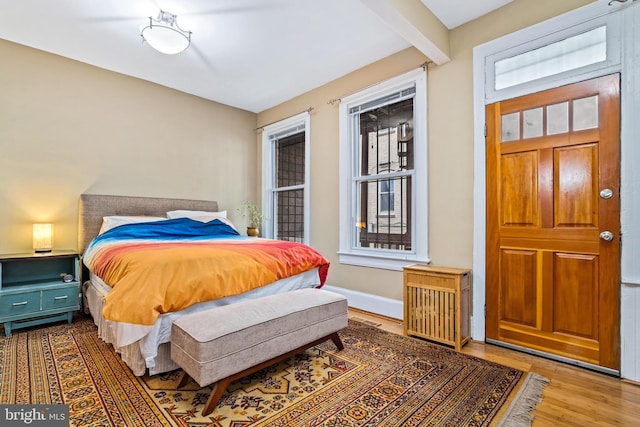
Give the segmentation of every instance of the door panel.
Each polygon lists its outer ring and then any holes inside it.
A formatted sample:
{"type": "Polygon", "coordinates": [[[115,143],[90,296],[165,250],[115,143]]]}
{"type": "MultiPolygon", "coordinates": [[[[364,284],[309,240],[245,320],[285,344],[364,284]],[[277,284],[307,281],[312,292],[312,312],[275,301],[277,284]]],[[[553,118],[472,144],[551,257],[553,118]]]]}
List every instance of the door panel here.
{"type": "Polygon", "coordinates": [[[554,318],[553,332],[563,333],[596,340],[598,339],[598,302],[596,296],[598,292],[598,257],[593,255],[585,255],[565,253],[556,253],[554,263],[554,280],[553,297],[554,301],[563,301],[563,304],[554,304],[554,318]]]}
{"type": "Polygon", "coordinates": [[[538,350],[617,370],[619,366],[619,267],[620,263],[619,136],[619,75],[615,74],[493,104],[487,106],[487,317],[486,321],[488,338],[538,350]],[[602,231],[611,231],[613,238],[610,242],[600,238],[602,231]],[[611,190],[611,198],[600,196],[603,189],[611,190]]]}
{"type": "Polygon", "coordinates": [[[555,163],[554,167],[556,187],[554,191],[555,199],[555,227],[587,227],[594,228],[598,227],[597,211],[598,197],[598,171],[597,144],[581,144],[576,146],[555,148],[555,163]]]}
{"type": "Polygon", "coordinates": [[[536,327],[537,312],[537,297],[536,293],[537,287],[537,253],[534,251],[512,250],[506,249],[502,251],[501,263],[502,265],[502,289],[501,298],[505,303],[501,305],[502,313],[501,318],[505,321],[529,326],[536,327]]]}
{"type": "Polygon", "coordinates": [[[536,174],[537,162],[536,160],[537,156],[535,152],[526,152],[504,155],[501,160],[501,169],[502,173],[505,178],[502,188],[502,226],[538,226],[537,194],[536,181],[534,178],[536,174]]]}

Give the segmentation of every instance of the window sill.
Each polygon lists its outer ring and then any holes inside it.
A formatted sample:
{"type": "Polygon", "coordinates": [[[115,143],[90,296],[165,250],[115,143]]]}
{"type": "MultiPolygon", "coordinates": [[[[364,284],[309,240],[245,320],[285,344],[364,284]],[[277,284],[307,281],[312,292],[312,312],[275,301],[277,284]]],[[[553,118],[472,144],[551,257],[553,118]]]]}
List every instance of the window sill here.
{"type": "Polygon", "coordinates": [[[426,264],[430,263],[430,259],[426,258],[421,258],[413,254],[409,254],[402,256],[395,256],[388,254],[368,254],[349,252],[338,252],[340,264],[350,265],[374,268],[398,271],[402,271],[403,267],[411,264],[420,263],[426,264]]]}

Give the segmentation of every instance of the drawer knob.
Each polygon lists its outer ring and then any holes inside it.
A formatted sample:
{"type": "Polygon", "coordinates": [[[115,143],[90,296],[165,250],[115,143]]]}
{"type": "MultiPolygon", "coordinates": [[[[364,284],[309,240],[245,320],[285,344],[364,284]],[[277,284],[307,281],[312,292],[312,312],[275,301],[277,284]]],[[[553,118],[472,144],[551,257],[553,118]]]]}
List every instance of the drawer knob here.
{"type": "Polygon", "coordinates": [[[12,306],[20,306],[27,305],[28,302],[26,301],[22,301],[24,302],[17,302],[12,304],[12,306]]]}

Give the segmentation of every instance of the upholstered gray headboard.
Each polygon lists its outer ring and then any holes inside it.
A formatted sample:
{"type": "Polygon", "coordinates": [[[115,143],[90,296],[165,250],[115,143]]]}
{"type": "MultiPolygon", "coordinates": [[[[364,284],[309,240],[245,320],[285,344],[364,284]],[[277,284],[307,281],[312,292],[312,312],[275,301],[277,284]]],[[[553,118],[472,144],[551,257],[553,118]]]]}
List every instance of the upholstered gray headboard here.
{"type": "Polygon", "coordinates": [[[118,215],[133,216],[166,216],[166,212],[179,209],[209,211],[218,211],[218,201],[142,197],[82,194],[79,203],[79,217],[78,250],[81,255],[93,238],[98,235],[104,216],[118,215]]]}

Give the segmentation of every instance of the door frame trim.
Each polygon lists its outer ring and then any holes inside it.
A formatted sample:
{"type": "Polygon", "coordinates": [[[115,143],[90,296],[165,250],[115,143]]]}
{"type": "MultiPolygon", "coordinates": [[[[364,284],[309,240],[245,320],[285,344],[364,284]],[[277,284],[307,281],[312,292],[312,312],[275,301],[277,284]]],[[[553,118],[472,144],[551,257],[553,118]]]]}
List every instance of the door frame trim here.
{"type": "MultiPolygon", "coordinates": [[[[640,149],[633,147],[632,138],[640,134],[640,124],[634,122],[630,114],[640,112],[640,101],[631,96],[623,97],[623,93],[640,94],[640,82],[632,80],[631,67],[634,53],[640,50],[640,44],[624,36],[629,27],[640,18],[640,3],[606,5],[608,3],[599,1],[476,47],[473,52],[474,108],[474,189],[473,287],[472,338],[485,341],[486,231],[486,167],[485,144],[485,107],[487,98],[485,87],[485,61],[489,56],[539,37],[607,15],[613,15],[624,10],[621,42],[623,46],[620,65],[586,74],[580,74],[575,81],[596,77],[614,72],[621,72],[621,160],[621,220],[624,242],[621,246],[622,268],[622,292],[620,340],[621,344],[620,376],[640,382],[640,361],[634,361],[635,352],[640,348],[640,331],[628,337],[623,334],[640,329],[640,315],[632,315],[629,305],[625,303],[625,295],[629,301],[640,301],[640,267],[636,267],[629,260],[640,252],[640,227],[632,225],[631,219],[640,213],[640,192],[628,184],[640,182],[640,170],[634,171],[632,165],[640,162],[640,149]],[[625,290],[624,282],[632,286],[625,290]]],[[[555,81],[557,85],[569,83],[569,79],[561,82],[555,81]]]]}

